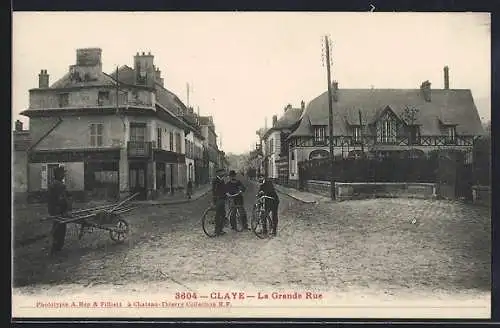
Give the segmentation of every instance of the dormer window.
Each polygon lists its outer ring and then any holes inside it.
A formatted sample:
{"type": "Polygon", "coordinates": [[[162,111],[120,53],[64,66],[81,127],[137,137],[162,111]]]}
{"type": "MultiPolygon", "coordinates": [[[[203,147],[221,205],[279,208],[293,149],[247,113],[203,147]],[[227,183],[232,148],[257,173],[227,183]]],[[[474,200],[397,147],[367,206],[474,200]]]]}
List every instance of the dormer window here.
{"type": "Polygon", "coordinates": [[[418,125],[411,125],[408,127],[409,131],[409,144],[415,145],[420,143],[420,129],[418,125]]]}
{"type": "Polygon", "coordinates": [[[448,138],[448,142],[451,143],[455,143],[456,139],[456,127],[454,126],[449,126],[448,128],[447,126],[448,138]]]}
{"type": "Polygon", "coordinates": [[[326,144],[326,128],[323,126],[318,126],[314,128],[314,141],[315,145],[322,145],[326,144]]]}
{"type": "Polygon", "coordinates": [[[355,126],[352,128],[353,134],[353,141],[356,143],[358,143],[362,141],[361,134],[361,127],[359,126],[355,126]]]}

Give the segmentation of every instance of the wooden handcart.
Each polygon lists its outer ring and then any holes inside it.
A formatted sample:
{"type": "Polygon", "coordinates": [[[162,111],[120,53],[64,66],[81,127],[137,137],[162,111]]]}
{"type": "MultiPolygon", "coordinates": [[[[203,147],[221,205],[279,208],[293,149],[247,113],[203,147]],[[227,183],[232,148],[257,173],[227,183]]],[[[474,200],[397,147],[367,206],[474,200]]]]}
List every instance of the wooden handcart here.
{"type": "Polygon", "coordinates": [[[87,209],[80,209],[69,212],[63,216],[49,216],[42,219],[43,220],[50,220],[65,224],[76,224],[80,226],[78,237],[80,239],[87,233],[92,233],[95,229],[108,231],[110,237],[114,242],[121,243],[128,237],[129,231],[129,224],[122,216],[136,208],[127,204],[129,202],[140,194],[136,193],[115,204],[105,205],[87,209]]]}

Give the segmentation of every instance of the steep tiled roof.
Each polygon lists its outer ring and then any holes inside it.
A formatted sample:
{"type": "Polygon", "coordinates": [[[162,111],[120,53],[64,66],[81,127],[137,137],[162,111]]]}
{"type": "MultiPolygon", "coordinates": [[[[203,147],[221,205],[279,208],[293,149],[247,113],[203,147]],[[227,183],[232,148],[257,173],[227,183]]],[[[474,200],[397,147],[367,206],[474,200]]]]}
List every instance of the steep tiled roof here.
{"type": "Polygon", "coordinates": [[[50,88],[66,88],[71,87],[94,86],[113,86],[114,82],[112,78],[108,75],[102,72],[98,74],[95,80],[87,81],[77,82],[71,79],[71,73],[68,73],[58,80],[51,85],[50,88]]]}
{"type": "Polygon", "coordinates": [[[272,128],[279,129],[284,129],[289,128],[295,124],[299,119],[304,109],[300,108],[290,108],[278,119],[276,125],[272,128]]]}
{"type": "MultiPolygon", "coordinates": [[[[484,133],[477,110],[470,90],[431,90],[431,102],[425,100],[420,89],[337,89],[338,100],[333,102],[334,135],[349,135],[347,129],[349,124],[354,125],[359,124],[359,111],[361,111],[363,124],[373,124],[388,106],[399,118],[404,119],[406,107],[418,109],[414,123],[420,125],[420,135],[440,135],[440,129],[439,124],[456,124],[456,130],[458,134],[471,135],[479,135],[484,133]]],[[[302,115],[298,128],[290,136],[313,136],[312,125],[328,125],[328,93],[326,92],[311,101],[302,115]]]]}

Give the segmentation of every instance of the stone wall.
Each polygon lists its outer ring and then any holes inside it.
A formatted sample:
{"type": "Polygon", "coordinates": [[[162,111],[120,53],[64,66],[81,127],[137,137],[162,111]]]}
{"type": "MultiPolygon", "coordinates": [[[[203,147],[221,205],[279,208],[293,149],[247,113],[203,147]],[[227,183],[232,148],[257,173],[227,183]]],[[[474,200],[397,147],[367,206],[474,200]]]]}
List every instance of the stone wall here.
{"type": "MultiPolygon", "coordinates": [[[[335,183],[335,194],[337,200],[343,200],[360,199],[382,197],[395,197],[418,198],[431,199],[437,197],[438,185],[433,183],[378,183],[335,183]]],[[[306,191],[319,194],[328,197],[330,196],[330,182],[326,181],[308,180],[306,183],[306,191]]]]}

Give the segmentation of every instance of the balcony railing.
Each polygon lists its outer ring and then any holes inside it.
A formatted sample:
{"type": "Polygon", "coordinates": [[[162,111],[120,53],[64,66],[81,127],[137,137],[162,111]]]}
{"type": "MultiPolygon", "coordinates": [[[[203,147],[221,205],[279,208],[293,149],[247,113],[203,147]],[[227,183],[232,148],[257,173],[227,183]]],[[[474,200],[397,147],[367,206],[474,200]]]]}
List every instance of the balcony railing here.
{"type": "Polygon", "coordinates": [[[132,157],[147,158],[151,156],[152,152],[152,142],[134,141],[129,141],[127,145],[127,149],[128,157],[132,157]]]}

